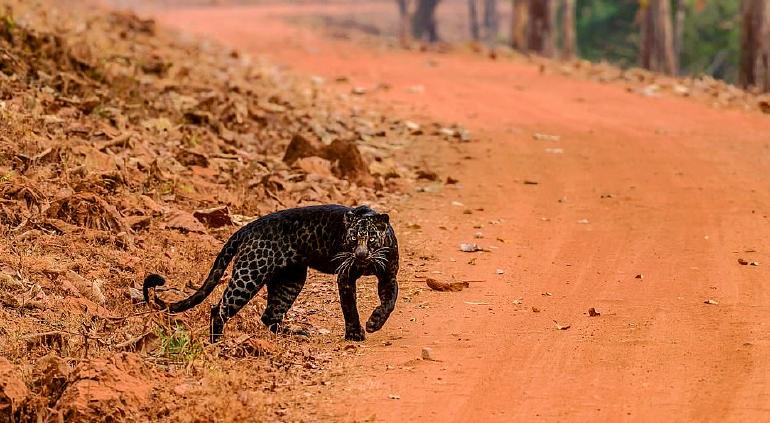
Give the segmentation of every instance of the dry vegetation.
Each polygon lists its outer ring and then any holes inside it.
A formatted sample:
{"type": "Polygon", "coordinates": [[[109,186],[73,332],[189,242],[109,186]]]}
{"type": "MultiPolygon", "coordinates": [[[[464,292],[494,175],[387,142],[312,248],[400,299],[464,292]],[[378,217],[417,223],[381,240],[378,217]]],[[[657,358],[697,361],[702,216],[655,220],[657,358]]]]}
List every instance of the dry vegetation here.
{"type": "MultiPolygon", "coordinates": [[[[225,238],[247,219],[294,205],[332,202],[348,204],[366,203],[396,212],[398,201],[418,177],[435,177],[408,164],[403,149],[419,137],[452,139],[452,130],[425,131],[408,122],[363,111],[354,96],[331,96],[320,79],[300,80],[227,49],[166,34],[152,22],[131,14],[78,9],[70,4],[43,2],[2,0],[0,6],[0,234],[0,415],[2,421],[89,421],[144,420],[197,421],[200,417],[245,420],[307,420],[316,412],[314,406],[342,371],[345,357],[356,353],[357,348],[341,342],[342,322],[332,279],[314,274],[288,319],[295,324],[312,326],[310,339],[274,337],[258,321],[265,300],[260,295],[229,324],[225,343],[208,345],[208,306],[172,318],[148,312],[139,292],[141,278],[150,271],[166,274],[172,285],[163,296],[186,295],[196,288],[225,238]]],[[[370,285],[361,293],[364,313],[375,297],[370,285]]]]}

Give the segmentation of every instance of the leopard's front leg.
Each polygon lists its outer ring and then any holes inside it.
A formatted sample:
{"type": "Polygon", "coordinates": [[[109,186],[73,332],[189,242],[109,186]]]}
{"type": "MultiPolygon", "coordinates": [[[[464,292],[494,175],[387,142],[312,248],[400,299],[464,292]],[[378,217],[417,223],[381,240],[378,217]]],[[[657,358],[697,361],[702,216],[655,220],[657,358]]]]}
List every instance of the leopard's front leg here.
{"type": "Polygon", "coordinates": [[[356,281],[359,276],[348,272],[339,274],[337,280],[340,298],[340,302],[345,322],[345,339],[352,341],[363,341],[365,338],[365,333],[360,323],[356,297],[356,281]]]}
{"type": "Polygon", "coordinates": [[[396,270],[389,269],[389,272],[377,273],[378,283],[378,295],[380,300],[380,304],[373,311],[366,324],[366,331],[370,333],[377,331],[383,326],[394,309],[398,293],[398,285],[396,277],[396,270]]]}

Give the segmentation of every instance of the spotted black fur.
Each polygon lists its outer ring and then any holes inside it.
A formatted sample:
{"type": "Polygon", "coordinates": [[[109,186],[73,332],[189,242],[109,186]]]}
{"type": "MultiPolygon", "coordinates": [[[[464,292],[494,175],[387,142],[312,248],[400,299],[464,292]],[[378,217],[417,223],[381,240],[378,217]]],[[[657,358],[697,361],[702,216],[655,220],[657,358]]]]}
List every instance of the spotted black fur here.
{"type": "MultiPolygon", "coordinates": [[[[220,302],[211,309],[210,332],[211,342],[216,342],[221,338],[225,323],[239,311],[266,284],[268,294],[267,305],[261,318],[262,322],[274,332],[283,332],[282,320],[305,284],[308,267],[329,274],[336,274],[341,304],[345,322],[345,340],[364,341],[364,331],[360,324],[356,301],[356,280],[363,275],[375,275],[378,279],[378,292],[380,303],[374,310],[366,324],[366,331],[371,333],[380,329],[393,311],[398,293],[396,276],[399,268],[399,257],[397,241],[387,214],[380,214],[366,206],[353,208],[337,205],[325,205],[289,209],[266,215],[249,223],[234,233],[223,246],[202,286],[192,296],[169,305],[153,294],[153,303],[171,313],[183,312],[199,304],[216,288],[230,261],[235,258],[231,279],[220,302]]],[[[145,301],[150,302],[150,290],[165,283],[164,277],[151,273],[144,281],[143,290],[145,301]]]]}

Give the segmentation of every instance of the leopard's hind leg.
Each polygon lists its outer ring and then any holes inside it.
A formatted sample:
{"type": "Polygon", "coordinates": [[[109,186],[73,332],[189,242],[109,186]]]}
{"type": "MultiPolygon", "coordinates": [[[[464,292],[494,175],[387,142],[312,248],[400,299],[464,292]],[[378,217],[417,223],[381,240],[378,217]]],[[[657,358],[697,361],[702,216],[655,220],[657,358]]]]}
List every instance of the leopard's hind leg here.
{"type": "Polygon", "coordinates": [[[210,319],[210,338],[212,343],[218,342],[221,338],[223,334],[225,324],[231,318],[254,297],[270,278],[270,274],[266,273],[266,269],[252,266],[253,258],[248,255],[243,255],[237,260],[233,268],[233,275],[222,297],[220,303],[212,307],[210,319]]]}
{"type": "Polygon", "coordinates": [[[276,333],[287,333],[306,336],[309,334],[304,330],[290,330],[282,326],[283,319],[286,313],[293,304],[304,286],[307,276],[307,266],[301,265],[292,265],[283,269],[267,282],[267,289],[268,295],[266,308],[261,319],[264,324],[272,331],[276,333]]]}

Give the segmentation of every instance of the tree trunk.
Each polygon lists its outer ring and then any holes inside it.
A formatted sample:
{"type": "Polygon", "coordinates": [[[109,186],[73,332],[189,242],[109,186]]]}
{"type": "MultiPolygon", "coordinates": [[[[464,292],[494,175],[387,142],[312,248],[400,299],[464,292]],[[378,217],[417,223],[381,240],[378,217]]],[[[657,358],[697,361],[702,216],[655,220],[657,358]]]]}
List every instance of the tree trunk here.
{"type": "Polygon", "coordinates": [[[417,0],[417,6],[412,19],[412,34],[415,39],[426,39],[430,42],[434,42],[438,41],[438,37],[434,13],[439,0],[417,0]]]}
{"type": "Polygon", "coordinates": [[[470,29],[471,37],[474,41],[480,41],[480,31],[479,26],[477,4],[477,0],[468,0],[469,20],[469,25],[470,29]]]}
{"type": "Polygon", "coordinates": [[[640,37],[639,56],[638,60],[640,67],[648,69],[651,67],[652,55],[653,47],[652,38],[650,34],[651,30],[650,19],[648,15],[651,11],[650,5],[643,2],[643,0],[640,0],[639,19],[640,17],[640,37]]]}
{"type": "Polygon", "coordinates": [[[529,0],[512,0],[511,33],[511,37],[510,41],[511,47],[517,50],[525,51],[527,47],[527,30],[529,14],[529,0]]]}
{"type": "Polygon", "coordinates": [[[529,12],[527,44],[527,49],[531,51],[547,57],[552,57],[555,50],[553,16],[554,18],[553,0],[529,0],[529,12]]]}
{"type": "Polygon", "coordinates": [[[562,30],[563,39],[562,56],[565,59],[573,59],[576,55],[576,9],[575,0],[564,0],[563,3],[562,30]]]}
{"type": "Polygon", "coordinates": [[[409,7],[408,0],[396,0],[398,5],[399,11],[399,39],[403,47],[409,43],[410,34],[410,30],[409,7]]]}
{"type": "Polygon", "coordinates": [[[742,5],[741,59],[740,74],[740,82],[744,87],[755,86],[763,92],[770,92],[770,0],[743,0],[742,5]]]}
{"type": "Polygon", "coordinates": [[[686,0],[677,0],[676,3],[674,27],[674,54],[676,62],[680,64],[683,45],[684,33],[684,26],[686,14],[686,0]]]}
{"type": "Polygon", "coordinates": [[[672,27],[669,0],[647,0],[646,4],[642,3],[642,18],[640,56],[640,63],[644,68],[673,75],[677,73],[677,67],[673,44],[673,31],[672,27]]]}
{"type": "Polygon", "coordinates": [[[498,32],[498,23],[497,0],[484,0],[484,31],[486,44],[490,49],[494,49],[497,40],[498,32]]]}

